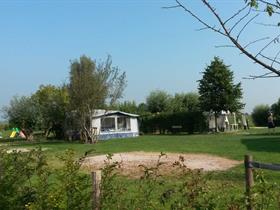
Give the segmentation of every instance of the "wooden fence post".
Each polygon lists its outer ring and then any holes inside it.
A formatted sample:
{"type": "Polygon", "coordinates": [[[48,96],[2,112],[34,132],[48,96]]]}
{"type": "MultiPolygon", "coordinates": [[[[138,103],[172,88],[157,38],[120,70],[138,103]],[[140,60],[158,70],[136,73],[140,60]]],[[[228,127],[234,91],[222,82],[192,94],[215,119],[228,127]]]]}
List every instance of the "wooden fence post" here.
{"type": "Polygon", "coordinates": [[[97,171],[95,171],[91,173],[92,179],[92,210],[100,210],[100,195],[101,179],[101,171],[99,170],[97,171]]]}
{"type": "Polygon", "coordinates": [[[254,210],[253,204],[252,203],[251,192],[251,188],[252,188],[254,184],[253,171],[252,167],[250,166],[250,162],[254,161],[253,160],[253,157],[250,155],[245,155],[244,161],[245,171],[245,176],[246,188],[247,202],[248,202],[247,206],[247,210],[254,210]]]}

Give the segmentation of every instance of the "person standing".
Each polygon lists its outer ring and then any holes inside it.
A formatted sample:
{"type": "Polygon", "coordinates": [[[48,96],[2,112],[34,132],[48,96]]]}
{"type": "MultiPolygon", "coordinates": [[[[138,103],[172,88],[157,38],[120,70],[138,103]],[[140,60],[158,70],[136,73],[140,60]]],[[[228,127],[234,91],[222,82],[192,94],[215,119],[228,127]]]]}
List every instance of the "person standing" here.
{"type": "Polygon", "coordinates": [[[268,117],[268,129],[271,130],[271,128],[274,133],[275,129],[275,126],[273,117],[273,113],[272,115],[271,111],[268,117]]]}
{"type": "Polygon", "coordinates": [[[241,118],[242,120],[243,129],[246,130],[247,128],[247,123],[245,114],[242,114],[241,118]]]}

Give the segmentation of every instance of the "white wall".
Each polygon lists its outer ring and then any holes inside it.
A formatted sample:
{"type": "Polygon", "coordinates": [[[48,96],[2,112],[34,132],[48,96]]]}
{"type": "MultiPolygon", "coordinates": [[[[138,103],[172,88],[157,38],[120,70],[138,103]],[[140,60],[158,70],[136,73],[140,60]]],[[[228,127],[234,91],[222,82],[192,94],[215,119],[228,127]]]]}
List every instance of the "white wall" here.
{"type": "Polygon", "coordinates": [[[139,132],[138,123],[138,119],[136,118],[130,118],[131,120],[130,124],[131,122],[131,131],[134,132],[139,132]]]}
{"type": "Polygon", "coordinates": [[[93,119],[92,122],[92,127],[97,127],[97,134],[101,133],[100,132],[101,125],[101,121],[100,118],[96,118],[98,119],[93,119]]]}

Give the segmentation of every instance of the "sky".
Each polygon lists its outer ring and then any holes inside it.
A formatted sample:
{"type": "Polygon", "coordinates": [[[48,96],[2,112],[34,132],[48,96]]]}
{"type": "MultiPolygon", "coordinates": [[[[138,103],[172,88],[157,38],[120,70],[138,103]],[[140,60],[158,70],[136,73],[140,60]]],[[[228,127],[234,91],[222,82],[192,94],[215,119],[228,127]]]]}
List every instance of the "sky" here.
{"type": "MultiPolygon", "coordinates": [[[[197,92],[198,81],[202,76],[202,72],[215,56],[219,56],[234,72],[236,82],[241,82],[244,94],[245,111],[250,113],[257,104],[271,104],[276,102],[280,96],[279,92],[280,86],[279,78],[270,79],[246,80],[241,78],[253,74],[263,74],[265,70],[255,64],[237,50],[233,48],[218,48],[214,46],[230,44],[227,40],[215,33],[206,30],[198,31],[201,25],[179,8],[175,9],[165,9],[161,7],[174,5],[174,0],[93,0],[89,1],[57,0],[33,0],[20,1],[0,0],[0,56],[1,60],[0,71],[0,107],[7,106],[13,96],[29,95],[35,92],[39,86],[48,84],[59,85],[68,82],[69,69],[71,60],[77,59],[82,55],[86,55],[99,62],[106,59],[107,55],[111,55],[115,66],[126,72],[128,85],[125,90],[123,100],[134,100],[139,103],[144,102],[147,95],[154,90],[164,90],[171,94],[185,92],[197,92]]],[[[255,35],[262,36],[268,33],[270,35],[279,30],[267,28],[257,30],[256,24],[244,32],[241,37],[245,41],[252,41],[255,35]]],[[[223,16],[227,16],[232,13],[232,8],[239,8],[238,0],[216,0],[217,7],[223,16]]],[[[198,0],[189,0],[187,5],[197,12],[207,21],[211,21],[213,17],[204,9],[198,0]]],[[[263,16],[260,21],[269,21],[263,16]]]]}

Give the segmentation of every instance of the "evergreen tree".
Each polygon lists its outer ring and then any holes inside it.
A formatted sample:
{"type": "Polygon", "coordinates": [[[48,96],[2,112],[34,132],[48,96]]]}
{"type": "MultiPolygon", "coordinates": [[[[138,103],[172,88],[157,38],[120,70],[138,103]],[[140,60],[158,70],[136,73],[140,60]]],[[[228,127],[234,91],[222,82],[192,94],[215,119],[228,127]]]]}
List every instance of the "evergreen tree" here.
{"type": "Polygon", "coordinates": [[[242,92],[241,83],[234,84],[234,80],[233,73],[229,68],[229,67],[224,64],[222,60],[215,56],[214,59],[209,66],[208,65],[203,73],[203,76],[201,80],[199,80],[199,86],[198,88],[200,96],[199,99],[202,110],[210,112],[213,111],[215,115],[216,126],[217,124],[217,119],[218,115],[222,110],[234,112],[239,110],[245,105],[241,102],[242,96],[242,92]]]}

